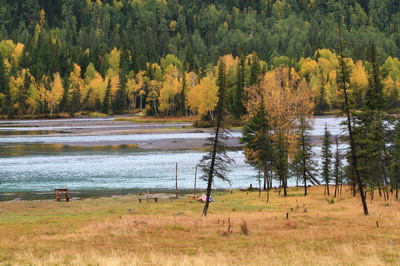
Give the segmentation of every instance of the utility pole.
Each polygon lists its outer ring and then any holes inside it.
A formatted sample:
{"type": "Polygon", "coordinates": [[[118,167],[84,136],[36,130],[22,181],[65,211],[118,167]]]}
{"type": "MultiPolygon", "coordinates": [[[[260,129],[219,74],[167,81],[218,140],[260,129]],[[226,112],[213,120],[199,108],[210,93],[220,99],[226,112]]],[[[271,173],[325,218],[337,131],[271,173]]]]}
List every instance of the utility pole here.
{"type": "Polygon", "coordinates": [[[197,164],[195,168],[195,172],[194,187],[194,194],[192,195],[196,195],[196,189],[197,175],[197,169],[198,165],[197,164]]]}
{"type": "Polygon", "coordinates": [[[178,163],[176,163],[176,181],[175,179],[176,183],[176,197],[178,200],[178,163]]]}

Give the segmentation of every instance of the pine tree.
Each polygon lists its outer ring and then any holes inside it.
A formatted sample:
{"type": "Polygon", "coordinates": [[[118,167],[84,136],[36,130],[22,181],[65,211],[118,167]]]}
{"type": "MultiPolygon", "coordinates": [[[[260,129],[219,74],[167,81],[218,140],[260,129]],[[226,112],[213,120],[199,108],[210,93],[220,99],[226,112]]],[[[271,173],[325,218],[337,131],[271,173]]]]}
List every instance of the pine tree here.
{"type": "Polygon", "coordinates": [[[182,88],[181,92],[179,96],[179,114],[182,115],[186,114],[186,106],[185,102],[186,100],[187,86],[186,73],[185,68],[184,66],[182,81],[182,88]]]}
{"type": "Polygon", "coordinates": [[[36,22],[38,17],[39,11],[39,6],[37,2],[37,0],[27,0],[23,1],[23,6],[24,10],[23,17],[25,20],[27,26],[33,26],[36,22]]]}
{"type": "Polygon", "coordinates": [[[389,181],[388,179],[389,165],[387,157],[386,137],[385,120],[387,120],[383,112],[384,107],[383,86],[380,75],[380,71],[377,62],[376,47],[372,44],[370,53],[371,69],[371,73],[369,79],[369,85],[366,92],[365,101],[365,105],[362,111],[354,116],[354,129],[355,143],[357,147],[357,156],[359,159],[359,169],[363,176],[366,183],[373,189],[377,186],[381,195],[384,188],[384,193],[385,201],[390,197],[387,189],[389,181]]]}
{"type": "Polygon", "coordinates": [[[367,110],[376,111],[384,110],[385,104],[383,93],[383,86],[377,57],[376,46],[372,45],[370,49],[370,62],[372,67],[371,72],[369,79],[369,85],[366,92],[365,107],[367,110]]]}
{"type": "Polygon", "coordinates": [[[113,103],[113,112],[116,114],[120,114],[125,110],[127,109],[128,105],[128,101],[127,94],[125,88],[125,86],[120,86],[116,92],[113,103]]]}
{"type": "Polygon", "coordinates": [[[381,196],[383,188],[385,191],[385,201],[389,197],[387,189],[389,181],[388,180],[389,164],[388,153],[386,143],[388,142],[387,135],[389,130],[386,125],[390,122],[389,121],[385,121],[382,115],[375,111],[367,110],[356,115],[354,121],[354,131],[355,143],[357,147],[357,157],[359,161],[359,169],[363,177],[366,184],[373,189],[378,187],[381,196]]]}
{"type": "Polygon", "coordinates": [[[121,88],[125,88],[127,80],[127,76],[129,72],[132,68],[132,65],[129,50],[125,48],[123,48],[121,52],[120,59],[120,66],[119,79],[121,88]]]}
{"type": "Polygon", "coordinates": [[[0,93],[4,94],[5,96],[8,92],[8,77],[6,67],[4,63],[4,59],[0,52],[0,93]]]}
{"type": "Polygon", "coordinates": [[[18,110],[17,110],[19,115],[22,115],[26,113],[28,108],[27,99],[28,101],[30,87],[31,83],[31,78],[28,72],[27,70],[24,76],[24,81],[22,85],[21,87],[20,85],[18,96],[18,110]]]}
{"type": "Polygon", "coordinates": [[[335,189],[334,196],[336,199],[337,194],[340,192],[341,195],[341,190],[343,182],[343,175],[344,177],[343,169],[343,165],[342,160],[343,160],[341,152],[339,148],[339,141],[337,135],[335,138],[335,150],[334,163],[333,176],[335,180],[335,189]],[[340,184],[340,188],[339,186],[340,184]]]}
{"type": "Polygon", "coordinates": [[[235,119],[240,119],[240,118],[245,112],[245,108],[243,103],[244,101],[244,97],[245,77],[245,59],[246,58],[242,57],[239,62],[237,68],[237,82],[233,95],[233,115],[235,119]]]}
{"type": "Polygon", "coordinates": [[[288,155],[289,151],[288,144],[286,137],[281,133],[279,133],[277,137],[277,141],[275,143],[274,141],[274,146],[273,151],[274,149],[274,170],[280,183],[283,188],[285,198],[287,195],[287,186],[288,186],[287,182],[289,175],[289,166],[288,155]]]}
{"type": "Polygon", "coordinates": [[[68,111],[68,100],[69,90],[68,92],[69,84],[69,80],[67,76],[65,76],[65,78],[63,80],[63,89],[64,87],[63,93],[60,104],[60,108],[61,112],[65,112],[68,111]]]}
{"type": "Polygon", "coordinates": [[[9,88],[8,84],[9,80],[8,79],[8,75],[5,64],[4,63],[4,59],[0,53],[0,94],[3,94],[3,98],[0,98],[0,112],[2,113],[6,113],[7,111],[7,105],[9,104],[7,98],[9,98],[9,88]]]}
{"type": "Polygon", "coordinates": [[[262,71],[259,58],[258,58],[257,54],[253,54],[253,55],[251,58],[250,78],[249,82],[249,86],[251,86],[259,84],[260,80],[260,77],[262,73],[262,71]]]}
{"type": "Polygon", "coordinates": [[[295,155],[294,164],[295,164],[296,172],[302,177],[304,185],[304,196],[308,195],[307,194],[307,186],[308,174],[314,171],[317,163],[313,160],[314,154],[312,150],[310,130],[311,132],[312,128],[309,119],[308,121],[305,117],[301,117],[299,123],[297,131],[297,151],[295,155]]]}
{"type": "Polygon", "coordinates": [[[332,149],[332,145],[331,134],[327,127],[327,125],[325,125],[323,141],[321,154],[322,160],[322,167],[321,176],[325,183],[326,189],[325,187],[325,192],[324,194],[330,195],[329,186],[332,176],[332,156],[333,158],[332,149]]]}
{"type": "Polygon", "coordinates": [[[268,119],[263,102],[262,99],[257,111],[243,127],[242,134],[241,143],[244,143],[246,161],[255,168],[263,173],[264,177],[264,190],[267,190],[267,203],[269,200],[269,193],[271,186],[271,175],[273,160],[273,145],[271,137],[271,129],[269,125],[268,119]]]}
{"type": "Polygon", "coordinates": [[[360,172],[358,168],[358,163],[357,156],[356,147],[354,139],[352,122],[351,109],[349,98],[349,94],[350,74],[351,68],[350,68],[346,59],[344,56],[344,44],[342,32],[342,28],[340,26],[339,29],[338,57],[339,67],[337,75],[337,80],[338,86],[341,90],[343,94],[344,105],[343,108],[346,115],[346,121],[349,139],[351,158],[350,163],[355,175],[355,180],[357,184],[363,208],[364,216],[369,214],[364,192],[363,187],[363,183],[360,172]]]}
{"type": "Polygon", "coordinates": [[[391,150],[390,170],[391,184],[393,188],[395,191],[395,196],[396,200],[399,200],[399,195],[400,173],[400,115],[397,120],[393,131],[394,133],[393,144],[391,150]]]}
{"type": "Polygon", "coordinates": [[[101,109],[103,113],[108,114],[110,113],[111,109],[112,98],[111,91],[111,80],[109,79],[108,83],[103,100],[101,109]]]}
{"type": "Polygon", "coordinates": [[[318,111],[322,112],[327,111],[328,107],[328,105],[326,101],[326,91],[325,87],[321,84],[320,88],[319,89],[319,94],[318,98],[317,107],[318,111]]]}
{"type": "Polygon", "coordinates": [[[226,148],[224,142],[228,137],[227,133],[224,130],[222,125],[224,113],[224,105],[226,85],[226,65],[223,57],[221,58],[218,65],[218,79],[217,83],[218,87],[218,103],[215,111],[217,117],[215,131],[213,135],[209,140],[212,146],[212,150],[201,159],[200,166],[203,172],[203,178],[207,183],[207,193],[206,200],[202,215],[206,216],[208,211],[211,193],[212,185],[214,177],[217,177],[225,181],[229,181],[225,174],[229,165],[233,164],[233,160],[226,154],[226,148]]]}

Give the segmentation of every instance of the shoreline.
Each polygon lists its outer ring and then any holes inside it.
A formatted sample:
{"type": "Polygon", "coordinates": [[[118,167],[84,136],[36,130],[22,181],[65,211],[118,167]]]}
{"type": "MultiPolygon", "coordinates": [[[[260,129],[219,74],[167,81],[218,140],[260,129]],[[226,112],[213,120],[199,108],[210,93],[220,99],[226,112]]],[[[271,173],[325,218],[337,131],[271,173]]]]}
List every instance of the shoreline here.
{"type": "MultiPolygon", "coordinates": [[[[70,201],[111,198],[120,198],[128,196],[131,197],[139,197],[147,194],[147,189],[131,188],[133,189],[115,189],[93,190],[69,190],[70,201]]],[[[43,201],[55,201],[55,191],[23,191],[21,192],[0,192],[0,202],[20,202],[43,201]]],[[[149,190],[149,196],[156,196],[167,199],[174,198],[177,190],[165,188],[157,189],[153,188],[149,190]]],[[[245,188],[220,188],[212,189],[212,194],[216,193],[233,191],[250,192],[259,192],[259,187],[250,187],[245,188]]],[[[189,195],[193,195],[193,189],[186,189],[179,189],[179,196],[186,199],[189,195]]],[[[206,188],[198,188],[196,191],[196,196],[200,197],[201,195],[206,193],[206,188]]],[[[289,186],[288,189],[298,189],[302,190],[304,186],[289,186]]],[[[326,186],[324,185],[316,185],[314,186],[308,185],[309,189],[311,187],[316,188],[326,186]]],[[[280,188],[276,187],[272,187],[270,192],[275,192],[280,188]]],[[[267,190],[261,190],[262,194],[267,190]]],[[[330,186],[335,187],[332,184],[330,186]]]]}
{"type": "MultiPolygon", "coordinates": [[[[137,197],[148,194],[146,189],[111,189],[109,190],[70,190],[69,193],[70,197],[70,201],[83,200],[105,198],[119,198],[129,196],[133,196],[137,197]]],[[[55,201],[55,191],[26,191],[24,192],[0,192],[0,202],[15,202],[38,201],[55,201]]],[[[176,190],[172,189],[156,189],[152,188],[154,189],[149,189],[149,195],[153,196],[157,195],[158,197],[163,198],[175,197],[176,190]]],[[[193,189],[183,189],[179,191],[179,196],[186,197],[193,194],[193,189]]],[[[205,193],[207,189],[197,189],[196,195],[201,196],[201,194],[205,193]]],[[[213,192],[221,192],[233,190],[231,189],[213,189],[213,192]]],[[[234,190],[238,190],[240,189],[232,189],[234,190]]]]}

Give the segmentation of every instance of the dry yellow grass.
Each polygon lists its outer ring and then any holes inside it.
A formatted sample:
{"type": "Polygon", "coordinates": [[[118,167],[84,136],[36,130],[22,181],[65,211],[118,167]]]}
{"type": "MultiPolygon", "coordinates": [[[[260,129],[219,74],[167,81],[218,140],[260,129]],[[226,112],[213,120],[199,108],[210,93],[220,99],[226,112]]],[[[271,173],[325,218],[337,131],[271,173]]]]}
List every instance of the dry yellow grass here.
{"type": "Polygon", "coordinates": [[[158,203],[138,203],[135,195],[118,198],[91,199],[66,203],[50,201],[18,202],[0,202],[0,264],[23,265],[27,264],[40,265],[244,265],[383,265],[400,263],[400,203],[392,200],[387,203],[378,197],[369,205],[371,216],[363,216],[359,200],[346,193],[332,201],[323,196],[323,188],[312,188],[308,197],[301,196],[302,191],[292,188],[289,193],[291,197],[283,198],[273,191],[270,203],[265,203],[264,198],[258,198],[258,192],[223,192],[213,194],[216,202],[211,204],[209,216],[205,218],[200,217],[203,204],[188,199],[170,200],[162,200],[158,203]],[[228,232],[229,220],[232,232],[228,232]],[[285,219],[288,212],[290,219],[285,219]]]}

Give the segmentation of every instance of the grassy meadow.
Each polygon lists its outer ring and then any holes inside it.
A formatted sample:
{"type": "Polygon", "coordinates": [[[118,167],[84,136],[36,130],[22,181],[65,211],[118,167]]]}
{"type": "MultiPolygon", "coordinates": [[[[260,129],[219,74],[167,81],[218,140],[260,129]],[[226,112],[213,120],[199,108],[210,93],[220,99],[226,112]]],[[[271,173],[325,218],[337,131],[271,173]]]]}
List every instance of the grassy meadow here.
{"type": "Polygon", "coordinates": [[[400,203],[392,199],[386,202],[376,194],[373,202],[369,204],[370,216],[364,216],[359,198],[353,198],[345,187],[343,194],[334,199],[324,196],[322,187],[310,188],[310,196],[302,197],[303,189],[291,188],[287,198],[279,196],[277,191],[272,191],[270,202],[265,203],[265,192],[259,197],[258,192],[229,191],[213,193],[215,202],[211,204],[209,214],[206,218],[201,218],[203,204],[183,196],[178,200],[160,199],[158,203],[148,202],[139,204],[137,199],[140,195],[129,195],[122,197],[90,199],[67,202],[45,201],[0,202],[0,265],[221,265],[395,265],[400,263],[400,203]]]}

